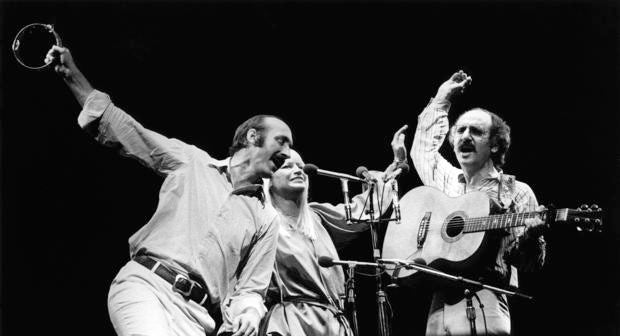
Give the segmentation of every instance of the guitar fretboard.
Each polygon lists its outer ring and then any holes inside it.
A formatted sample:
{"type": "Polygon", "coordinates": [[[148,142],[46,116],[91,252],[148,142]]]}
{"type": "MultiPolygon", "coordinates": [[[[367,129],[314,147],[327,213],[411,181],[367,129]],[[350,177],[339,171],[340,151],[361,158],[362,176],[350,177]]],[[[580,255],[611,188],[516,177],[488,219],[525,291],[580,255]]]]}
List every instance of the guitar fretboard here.
{"type": "Polygon", "coordinates": [[[485,217],[470,218],[464,219],[464,232],[478,232],[499,229],[521,226],[525,226],[525,220],[528,219],[534,218],[542,212],[533,211],[535,212],[512,213],[497,215],[493,215],[485,217]]]}

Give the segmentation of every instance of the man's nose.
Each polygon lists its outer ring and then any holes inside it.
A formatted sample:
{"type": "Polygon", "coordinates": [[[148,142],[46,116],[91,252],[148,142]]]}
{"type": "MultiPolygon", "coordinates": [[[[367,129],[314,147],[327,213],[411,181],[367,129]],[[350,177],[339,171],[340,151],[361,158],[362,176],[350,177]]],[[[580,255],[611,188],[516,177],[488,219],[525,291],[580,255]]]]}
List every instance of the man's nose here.
{"type": "Polygon", "coordinates": [[[464,138],[471,138],[471,133],[469,129],[470,128],[465,128],[465,129],[462,134],[461,137],[464,138]]]}
{"type": "Polygon", "coordinates": [[[281,147],[283,147],[281,151],[280,151],[284,156],[285,154],[286,158],[290,158],[290,153],[291,149],[289,144],[287,143],[286,143],[281,147]]]}

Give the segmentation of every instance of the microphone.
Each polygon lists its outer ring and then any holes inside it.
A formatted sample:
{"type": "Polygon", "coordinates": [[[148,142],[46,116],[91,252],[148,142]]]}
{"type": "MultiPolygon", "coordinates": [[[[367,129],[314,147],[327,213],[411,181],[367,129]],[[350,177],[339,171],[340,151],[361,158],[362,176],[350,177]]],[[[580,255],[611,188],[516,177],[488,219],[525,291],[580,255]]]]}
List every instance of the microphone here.
{"type": "Polygon", "coordinates": [[[397,167],[391,174],[387,175],[385,175],[383,179],[385,183],[386,182],[391,179],[394,179],[398,177],[401,173],[405,173],[409,172],[410,168],[408,164],[406,163],[399,163],[397,167]]]}
{"type": "Polygon", "coordinates": [[[392,179],[391,187],[393,192],[392,195],[393,210],[395,215],[396,224],[401,224],[401,211],[399,201],[399,194],[398,183],[396,177],[400,174],[404,172],[405,173],[409,171],[409,165],[406,163],[399,164],[397,169],[388,176],[384,177],[384,183],[392,179]]]}
{"type": "Polygon", "coordinates": [[[316,174],[334,178],[356,181],[361,182],[366,182],[362,179],[351,175],[320,169],[314,164],[305,164],[303,170],[307,175],[314,175],[316,174]]]}
{"type": "Polygon", "coordinates": [[[354,261],[340,260],[334,260],[333,258],[325,256],[322,256],[318,258],[318,262],[321,267],[331,267],[335,265],[339,265],[351,267],[360,266],[383,267],[383,265],[375,263],[365,262],[354,261]]]}
{"type": "Polygon", "coordinates": [[[356,175],[361,178],[362,178],[368,183],[374,183],[376,182],[376,178],[375,178],[371,175],[370,174],[367,168],[363,166],[361,166],[356,169],[356,175]]]}
{"type": "Polygon", "coordinates": [[[357,177],[346,174],[340,173],[319,169],[316,165],[310,164],[305,164],[303,170],[307,175],[313,175],[317,174],[335,178],[339,178],[341,182],[341,186],[343,194],[344,201],[345,219],[347,224],[352,224],[352,211],[349,198],[348,181],[350,180],[362,182],[366,182],[366,181],[357,177]]]}
{"type": "Polygon", "coordinates": [[[415,265],[420,266],[427,266],[427,265],[426,261],[422,258],[415,258],[415,259],[411,261],[396,259],[378,259],[377,261],[378,263],[395,264],[401,266],[415,265]]]}

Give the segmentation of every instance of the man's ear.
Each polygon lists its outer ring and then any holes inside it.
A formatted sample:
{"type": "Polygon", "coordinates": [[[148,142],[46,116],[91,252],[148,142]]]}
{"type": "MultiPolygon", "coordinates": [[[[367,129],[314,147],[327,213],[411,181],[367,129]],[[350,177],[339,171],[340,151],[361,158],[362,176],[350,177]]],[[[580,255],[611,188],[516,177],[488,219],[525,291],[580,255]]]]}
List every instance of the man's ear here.
{"type": "Polygon", "coordinates": [[[497,153],[498,151],[498,146],[494,146],[491,148],[491,152],[493,153],[497,153]]]}
{"type": "Polygon", "coordinates": [[[257,141],[258,133],[256,129],[252,128],[248,130],[246,134],[246,139],[249,145],[255,145],[257,141]]]}

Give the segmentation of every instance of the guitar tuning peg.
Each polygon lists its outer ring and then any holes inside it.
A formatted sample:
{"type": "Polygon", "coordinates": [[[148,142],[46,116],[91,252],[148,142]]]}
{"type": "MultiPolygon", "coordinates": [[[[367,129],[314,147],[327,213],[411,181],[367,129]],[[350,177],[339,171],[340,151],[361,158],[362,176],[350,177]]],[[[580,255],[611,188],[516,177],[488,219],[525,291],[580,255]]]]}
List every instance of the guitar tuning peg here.
{"type": "Polygon", "coordinates": [[[587,204],[583,204],[578,208],[581,210],[589,210],[589,206],[587,204]]]}
{"type": "Polygon", "coordinates": [[[579,232],[582,232],[583,230],[580,226],[576,226],[576,230],[579,232]]]}
{"type": "Polygon", "coordinates": [[[576,222],[580,222],[580,218],[579,217],[575,217],[577,218],[574,218],[575,223],[576,222]]]}
{"type": "Polygon", "coordinates": [[[600,225],[601,224],[601,220],[599,219],[595,219],[595,224],[600,225]]]}
{"type": "Polygon", "coordinates": [[[599,211],[603,210],[596,204],[593,204],[591,207],[592,210],[595,211],[599,211]]]}

